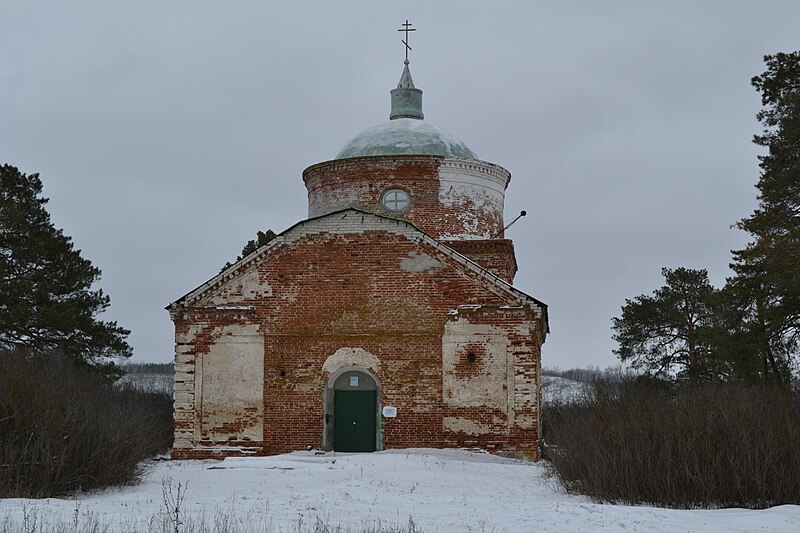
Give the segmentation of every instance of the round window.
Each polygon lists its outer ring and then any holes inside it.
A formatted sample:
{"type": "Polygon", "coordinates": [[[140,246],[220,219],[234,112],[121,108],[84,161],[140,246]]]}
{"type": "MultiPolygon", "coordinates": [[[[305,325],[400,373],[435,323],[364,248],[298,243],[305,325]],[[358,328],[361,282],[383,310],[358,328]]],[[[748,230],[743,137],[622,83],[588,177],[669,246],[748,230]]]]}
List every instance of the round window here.
{"type": "Polygon", "coordinates": [[[391,189],[384,193],[381,200],[383,207],[389,211],[398,212],[406,210],[410,204],[410,198],[407,192],[399,189],[391,189]]]}

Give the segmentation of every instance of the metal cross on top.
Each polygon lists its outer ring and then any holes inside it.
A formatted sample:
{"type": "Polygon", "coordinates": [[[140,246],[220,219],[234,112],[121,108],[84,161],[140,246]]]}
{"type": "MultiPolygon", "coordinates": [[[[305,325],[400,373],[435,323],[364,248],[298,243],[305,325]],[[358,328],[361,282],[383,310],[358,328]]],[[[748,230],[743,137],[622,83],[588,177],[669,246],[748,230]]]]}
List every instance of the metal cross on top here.
{"type": "Polygon", "coordinates": [[[405,62],[408,63],[408,50],[412,50],[408,43],[409,37],[409,33],[417,30],[413,28],[407,19],[404,24],[402,24],[403,28],[397,30],[401,32],[405,32],[405,40],[401,40],[405,46],[405,62]]]}

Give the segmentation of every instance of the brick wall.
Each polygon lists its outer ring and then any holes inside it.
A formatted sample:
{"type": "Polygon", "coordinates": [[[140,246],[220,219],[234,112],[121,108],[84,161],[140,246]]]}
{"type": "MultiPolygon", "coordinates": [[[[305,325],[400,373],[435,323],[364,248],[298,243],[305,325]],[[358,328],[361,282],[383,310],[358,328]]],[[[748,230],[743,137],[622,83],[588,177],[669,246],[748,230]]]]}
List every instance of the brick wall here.
{"type": "MultiPolygon", "coordinates": [[[[543,317],[531,305],[427,242],[409,225],[349,210],[303,224],[276,240],[262,255],[240,265],[241,271],[223,275],[170,310],[176,327],[175,458],[216,457],[226,455],[279,453],[323,444],[323,390],[330,376],[330,360],[334,353],[369,354],[351,357],[355,366],[368,359],[381,386],[382,404],[398,407],[397,418],[383,420],[383,445],[387,448],[410,447],[481,446],[493,449],[513,449],[535,454],[538,449],[538,369],[543,317]],[[261,426],[253,423],[253,413],[231,401],[228,422],[209,424],[203,396],[211,376],[205,362],[236,328],[263,339],[263,406],[261,426]],[[495,376],[483,404],[474,398],[446,399],[443,387],[470,388],[476,373],[495,376]],[[263,427],[263,438],[252,438],[252,427],[263,427]],[[478,355],[475,361],[457,361],[471,351],[478,355]],[[449,353],[452,368],[442,363],[449,353]],[[491,358],[486,355],[486,345],[493,350],[491,358]]],[[[230,386],[237,387],[240,374],[233,371],[230,386]]],[[[254,364],[247,357],[238,364],[254,364]]],[[[213,412],[216,421],[225,413],[213,412]]]]}
{"type": "Polygon", "coordinates": [[[508,171],[496,165],[476,160],[449,159],[439,156],[377,156],[330,161],[312,166],[304,171],[303,178],[308,190],[309,218],[348,207],[356,207],[372,212],[408,220],[435,238],[456,239],[488,239],[502,233],[504,194],[510,178],[508,171]],[[390,189],[402,189],[411,196],[411,205],[405,213],[390,213],[380,203],[383,192],[390,189]]]}
{"type": "Polygon", "coordinates": [[[486,240],[476,240],[444,241],[445,244],[497,275],[509,283],[513,283],[514,277],[517,271],[517,265],[512,241],[505,239],[490,239],[486,240]]]}

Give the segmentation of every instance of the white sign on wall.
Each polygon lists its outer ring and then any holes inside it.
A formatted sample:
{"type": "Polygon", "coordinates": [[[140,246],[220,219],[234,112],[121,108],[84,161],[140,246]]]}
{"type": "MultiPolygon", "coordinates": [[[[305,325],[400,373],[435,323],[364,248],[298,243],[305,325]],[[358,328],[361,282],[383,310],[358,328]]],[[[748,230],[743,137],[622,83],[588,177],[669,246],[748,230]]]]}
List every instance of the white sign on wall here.
{"type": "Polygon", "coordinates": [[[395,418],[397,415],[397,407],[393,406],[384,406],[382,410],[382,413],[384,417],[389,418],[395,418]]]}

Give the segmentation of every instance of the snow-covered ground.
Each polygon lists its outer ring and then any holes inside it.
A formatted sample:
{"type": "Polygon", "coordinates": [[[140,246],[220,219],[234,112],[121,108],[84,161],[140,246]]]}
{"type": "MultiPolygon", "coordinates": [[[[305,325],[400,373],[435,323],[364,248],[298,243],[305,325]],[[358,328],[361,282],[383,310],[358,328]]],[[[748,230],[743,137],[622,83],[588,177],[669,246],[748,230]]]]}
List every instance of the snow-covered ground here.
{"type": "MultiPolygon", "coordinates": [[[[345,523],[357,531],[368,525],[408,525],[409,517],[424,532],[661,531],[800,532],[800,506],[782,506],[764,510],[727,509],[711,510],[672,510],[648,507],[594,504],[585,498],[566,495],[558,489],[556,480],[547,477],[546,464],[513,460],[468,450],[392,450],[369,454],[343,454],[304,452],[261,458],[234,458],[221,461],[156,461],[138,486],[100,492],[68,500],[0,500],[0,529],[13,529],[10,524],[35,519],[69,524],[92,521],[107,527],[111,531],[148,531],[156,521],[165,520],[162,490],[177,496],[178,485],[187,492],[181,508],[182,520],[238,520],[240,531],[312,531],[317,519],[331,526],[345,523]]],[[[85,529],[78,523],[76,532],[85,529]]]]}
{"type": "Polygon", "coordinates": [[[589,385],[585,383],[571,379],[557,376],[547,375],[542,375],[542,398],[545,405],[555,403],[579,401],[589,390],[589,385]]]}

